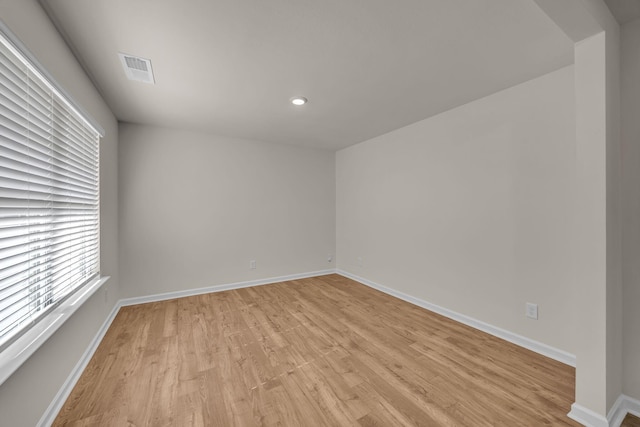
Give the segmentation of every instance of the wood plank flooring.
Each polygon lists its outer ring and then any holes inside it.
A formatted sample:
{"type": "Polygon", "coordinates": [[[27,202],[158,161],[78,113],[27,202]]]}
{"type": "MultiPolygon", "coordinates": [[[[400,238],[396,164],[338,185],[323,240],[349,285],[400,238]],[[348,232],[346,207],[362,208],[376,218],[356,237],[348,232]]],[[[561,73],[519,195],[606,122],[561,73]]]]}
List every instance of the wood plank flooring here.
{"type": "Polygon", "coordinates": [[[620,427],[640,427],[640,418],[635,416],[631,414],[627,414],[620,427]]]}
{"type": "Polygon", "coordinates": [[[324,276],[122,308],[55,421],[54,426],[376,426],[579,426],[566,416],[574,399],[575,369],[336,275],[324,276]]]}

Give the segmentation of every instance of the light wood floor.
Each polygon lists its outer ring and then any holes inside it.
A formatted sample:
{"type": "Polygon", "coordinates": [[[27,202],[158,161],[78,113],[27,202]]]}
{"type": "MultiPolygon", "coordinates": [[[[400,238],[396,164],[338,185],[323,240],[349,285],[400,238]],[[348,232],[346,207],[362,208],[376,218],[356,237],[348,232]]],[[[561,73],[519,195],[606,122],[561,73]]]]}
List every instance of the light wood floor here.
{"type": "Polygon", "coordinates": [[[122,308],[53,425],[58,426],[242,426],[273,425],[296,426],[394,426],[398,425],[449,426],[579,426],[565,416],[574,400],[575,372],[572,368],[384,294],[337,275],[319,277],[122,308]]]}
{"type": "Polygon", "coordinates": [[[628,414],[623,421],[620,427],[640,427],[640,418],[630,414],[628,414]]]}

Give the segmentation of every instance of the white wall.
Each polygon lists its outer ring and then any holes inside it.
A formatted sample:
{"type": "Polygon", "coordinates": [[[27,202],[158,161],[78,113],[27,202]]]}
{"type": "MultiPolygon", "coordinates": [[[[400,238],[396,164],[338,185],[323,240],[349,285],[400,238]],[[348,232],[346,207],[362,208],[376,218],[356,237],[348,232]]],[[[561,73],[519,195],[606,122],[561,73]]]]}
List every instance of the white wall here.
{"type": "Polygon", "coordinates": [[[2,0],[0,4],[0,18],[21,40],[38,60],[73,97],[80,104],[105,128],[106,136],[101,141],[101,264],[102,274],[111,276],[105,288],[90,299],[17,371],[0,387],[0,425],[16,427],[25,426],[33,427],[37,423],[105,320],[119,297],[118,275],[117,236],[118,223],[117,214],[117,122],[39,5],[36,0],[2,0]]]}
{"type": "Polygon", "coordinates": [[[607,329],[606,333],[607,387],[606,407],[608,412],[622,392],[623,374],[622,368],[623,352],[623,341],[622,337],[623,319],[622,251],[622,199],[621,122],[620,59],[620,30],[617,22],[609,12],[607,15],[609,26],[605,27],[606,47],[606,133],[606,166],[607,174],[606,178],[607,188],[606,194],[607,216],[607,270],[606,293],[607,329]]]}
{"type": "Polygon", "coordinates": [[[574,225],[575,241],[576,286],[573,304],[581,309],[575,311],[574,330],[576,346],[576,399],[570,414],[572,418],[590,423],[605,424],[607,414],[622,390],[622,228],[619,55],[621,30],[603,0],[534,0],[575,43],[574,58],[576,109],[576,176],[574,225]]]}
{"type": "Polygon", "coordinates": [[[574,335],[576,339],[576,403],[581,408],[588,408],[604,417],[607,412],[608,386],[607,353],[610,349],[607,342],[608,322],[608,278],[610,274],[607,261],[609,257],[608,245],[609,203],[607,191],[608,186],[606,120],[607,113],[606,68],[605,64],[606,50],[605,33],[601,32],[576,44],[575,49],[576,113],[576,176],[575,235],[576,291],[572,302],[583,310],[575,311],[574,335]]]}
{"type": "Polygon", "coordinates": [[[228,138],[192,132],[120,124],[120,262],[123,293],[128,297],[148,295],[334,268],[326,259],[335,249],[335,168],[333,152],[228,138]],[[248,262],[253,259],[257,261],[257,268],[250,271],[248,262]]]}
{"type": "Polygon", "coordinates": [[[337,251],[339,268],[394,289],[569,352],[575,352],[572,333],[573,257],[572,223],[575,164],[575,115],[573,70],[571,66],[338,152],[336,162],[337,186],[337,251]],[[539,321],[527,320],[524,315],[526,301],[539,304],[539,321]]]}
{"type": "Polygon", "coordinates": [[[640,48],[640,19],[623,26],[621,30],[622,47],[621,54],[622,139],[623,185],[623,298],[624,303],[623,312],[623,393],[640,400],[640,250],[640,48]]]}

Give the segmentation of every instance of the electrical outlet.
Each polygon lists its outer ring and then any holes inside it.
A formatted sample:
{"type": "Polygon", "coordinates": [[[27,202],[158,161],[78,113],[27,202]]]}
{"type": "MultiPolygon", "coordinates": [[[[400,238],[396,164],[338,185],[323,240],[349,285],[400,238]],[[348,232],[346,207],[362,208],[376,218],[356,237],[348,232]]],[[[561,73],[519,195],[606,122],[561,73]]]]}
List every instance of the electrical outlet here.
{"type": "Polygon", "coordinates": [[[333,258],[332,254],[329,253],[327,256],[327,262],[332,262],[333,258]]]}
{"type": "Polygon", "coordinates": [[[357,257],[357,265],[361,267],[363,266],[363,258],[361,257],[357,257]]]}
{"type": "Polygon", "coordinates": [[[531,319],[538,320],[538,305],[536,304],[530,303],[526,303],[526,317],[531,319]]]}
{"type": "Polygon", "coordinates": [[[256,269],[256,260],[250,260],[249,264],[249,268],[252,269],[256,269]]]}

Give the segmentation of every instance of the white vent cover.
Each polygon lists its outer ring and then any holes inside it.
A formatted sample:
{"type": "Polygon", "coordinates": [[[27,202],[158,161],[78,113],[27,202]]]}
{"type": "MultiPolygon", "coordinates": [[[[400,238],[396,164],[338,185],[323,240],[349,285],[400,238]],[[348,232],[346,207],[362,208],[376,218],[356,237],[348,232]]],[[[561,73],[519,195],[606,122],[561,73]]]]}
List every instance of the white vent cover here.
{"type": "Polygon", "coordinates": [[[153,84],[155,83],[150,60],[126,54],[118,53],[126,74],[130,80],[153,84]]]}

